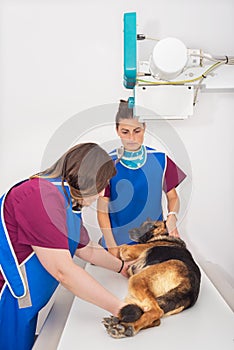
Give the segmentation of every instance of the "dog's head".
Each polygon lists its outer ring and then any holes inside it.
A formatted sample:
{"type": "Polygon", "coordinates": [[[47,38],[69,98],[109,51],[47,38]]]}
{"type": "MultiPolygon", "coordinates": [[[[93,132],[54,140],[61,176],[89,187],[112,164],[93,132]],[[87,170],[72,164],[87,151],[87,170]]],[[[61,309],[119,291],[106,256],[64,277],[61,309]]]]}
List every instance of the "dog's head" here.
{"type": "Polygon", "coordinates": [[[158,236],[162,236],[168,235],[167,229],[164,221],[154,221],[148,218],[145,222],[143,222],[139,228],[135,228],[130,230],[129,233],[131,240],[140,243],[144,243],[149,242],[153,240],[158,236]]]}

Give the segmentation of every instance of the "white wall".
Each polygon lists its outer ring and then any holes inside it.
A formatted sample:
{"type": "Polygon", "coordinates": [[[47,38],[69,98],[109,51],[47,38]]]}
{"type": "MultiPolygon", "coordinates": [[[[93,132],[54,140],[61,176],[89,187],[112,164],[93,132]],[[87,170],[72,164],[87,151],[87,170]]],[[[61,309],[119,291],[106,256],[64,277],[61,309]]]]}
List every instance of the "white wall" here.
{"type": "MultiPolygon", "coordinates": [[[[108,147],[115,138],[113,127],[114,111],[120,98],[127,98],[131,92],[125,89],[122,84],[123,68],[123,12],[136,11],[138,20],[138,31],[159,38],[174,36],[180,38],[187,46],[197,48],[218,55],[234,55],[234,43],[231,36],[234,31],[234,2],[230,0],[160,0],[113,1],[103,0],[96,1],[46,0],[1,0],[0,5],[0,82],[1,174],[0,191],[4,192],[8,186],[40,169],[46,162],[53,161],[73,143],[82,139],[91,139],[105,145],[108,139],[108,147]],[[107,135],[100,139],[103,129],[107,135]]],[[[181,142],[189,158],[184,158],[182,153],[169,149],[189,174],[189,180],[182,195],[183,219],[180,227],[181,233],[205,267],[211,265],[219,272],[218,277],[221,286],[227,282],[234,286],[234,269],[232,213],[234,208],[233,197],[234,193],[233,182],[234,169],[232,136],[234,123],[233,115],[234,105],[234,93],[201,94],[193,116],[187,120],[162,123],[150,122],[148,128],[155,139],[160,130],[173,130],[176,141],[181,142]],[[183,199],[184,194],[189,196],[183,199]]]]}

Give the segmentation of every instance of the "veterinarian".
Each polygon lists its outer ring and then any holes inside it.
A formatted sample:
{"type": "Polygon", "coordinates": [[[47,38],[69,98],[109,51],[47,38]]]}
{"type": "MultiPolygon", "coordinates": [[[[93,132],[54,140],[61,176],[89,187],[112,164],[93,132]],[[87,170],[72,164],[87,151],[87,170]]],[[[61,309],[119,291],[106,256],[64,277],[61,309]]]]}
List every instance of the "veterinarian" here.
{"type": "Polygon", "coordinates": [[[81,213],[81,208],[89,205],[101,195],[107,186],[109,180],[116,172],[112,159],[104,150],[94,143],[84,143],[73,147],[69,150],[51,167],[13,186],[1,199],[0,246],[1,271],[0,276],[0,350],[29,350],[33,346],[38,313],[49,300],[59,283],[60,283],[78,297],[96,305],[116,316],[119,309],[126,304],[108,291],[83,269],[74,262],[72,258],[74,254],[83,259],[92,263],[123,274],[127,277],[127,264],[112,255],[98,245],[91,242],[87,232],[82,224],[81,213]]]}
{"type": "Polygon", "coordinates": [[[103,197],[98,199],[98,221],[103,234],[99,243],[110,251],[114,255],[118,256],[118,249],[115,247],[122,244],[135,244],[129,237],[128,230],[138,227],[148,218],[155,220],[163,220],[162,205],[162,192],[164,191],[166,195],[168,212],[166,220],[166,224],[169,234],[178,238],[179,234],[176,224],[177,218],[176,216],[179,210],[179,199],[176,188],[184,179],[186,176],[184,172],[164,153],[143,145],[145,130],[145,123],[140,123],[133,115],[133,109],[128,107],[128,102],[121,99],[116,117],[116,131],[122,142],[122,147],[110,153],[116,164],[117,174],[111,179],[103,197]]]}

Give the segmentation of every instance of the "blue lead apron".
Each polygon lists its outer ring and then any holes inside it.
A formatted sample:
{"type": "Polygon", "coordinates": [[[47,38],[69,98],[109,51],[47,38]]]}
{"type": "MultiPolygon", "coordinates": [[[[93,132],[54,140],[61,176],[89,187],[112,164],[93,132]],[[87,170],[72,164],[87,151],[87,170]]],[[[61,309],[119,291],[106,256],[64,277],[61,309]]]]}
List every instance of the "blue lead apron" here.
{"type": "MultiPolygon", "coordinates": [[[[53,294],[59,283],[55,278],[50,275],[40,263],[35,253],[32,253],[19,267],[6,227],[3,214],[4,202],[6,194],[0,200],[1,211],[0,232],[0,255],[1,271],[6,282],[4,285],[0,295],[0,350],[30,350],[33,346],[37,321],[38,312],[45,306],[53,294]]],[[[73,256],[77,248],[80,238],[81,213],[72,211],[72,206],[68,202],[61,185],[61,180],[59,179],[46,179],[54,184],[62,194],[65,199],[69,248],[71,255],[73,256]]],[[[69,197],[70,197],[68,185],[65,187],[69,197]]]]}
{"type": "MultiPolygon", "coordinates": [[[[166,158],[165,153],[159,152],[148,147],[146,147],[147,157],[146,162],[139,168],[135,169],[129,168],[120,162],[119,161],[116,165],[117,174],[110,180],[110,191],[109,214],[113,235],[117,244],[117,245],[126,244],[136,244],[136,242],[132,241],[129,236],[129,230],[138,227],[149,218],[153,220],[163,220],[162,207],[162,198],[163,182],[166,165],[166,158]]],[[[106,248],[105,240],[102,235],[101,245],[106,248]]],[[[116,160],[115,154],[112,158],[116,160]]]]}

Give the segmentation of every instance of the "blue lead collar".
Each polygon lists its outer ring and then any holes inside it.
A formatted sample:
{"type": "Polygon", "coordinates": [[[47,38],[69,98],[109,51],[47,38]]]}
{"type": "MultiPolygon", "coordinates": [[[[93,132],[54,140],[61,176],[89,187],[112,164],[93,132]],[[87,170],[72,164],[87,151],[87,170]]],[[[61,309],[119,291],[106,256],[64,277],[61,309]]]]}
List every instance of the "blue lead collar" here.
{"type": "Polygon", "coordinates": [[[145,163],[147,158],[147,153],[144,145],[142,145],[140,149],[134,152],[125,150],[124,151],[123,155],[120,160],[120,163],[126,167],[132,169],[138,169],[142,167],[145,163]]]}

